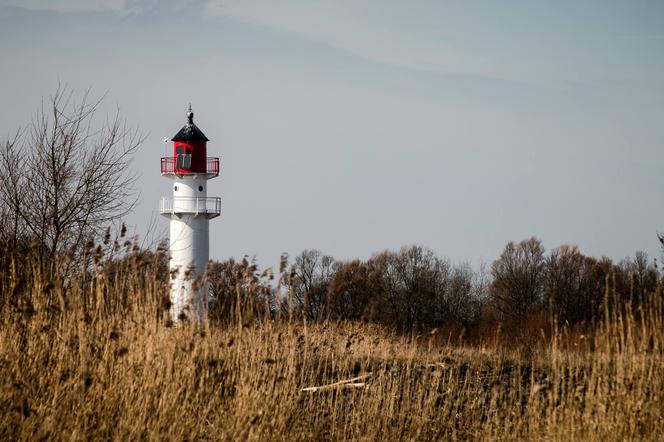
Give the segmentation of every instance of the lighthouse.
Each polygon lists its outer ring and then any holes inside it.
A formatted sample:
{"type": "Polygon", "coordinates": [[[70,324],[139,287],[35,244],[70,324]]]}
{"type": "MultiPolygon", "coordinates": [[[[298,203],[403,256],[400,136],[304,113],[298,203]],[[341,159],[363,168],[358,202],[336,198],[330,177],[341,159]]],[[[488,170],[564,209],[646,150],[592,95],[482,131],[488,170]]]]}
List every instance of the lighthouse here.
{"type": "Polygon", "coordinates": [[[219,216],[221,212],[221,197],[207,197],[208,180],[219,176],[219,157],[207,157],[207,144],[209,140],[194,123],[194,115],[189,105],[186,124],[171,140],[173,144],[173,156],[161,157],[161,175],[172,180],[172,196],[160,198],[160,214],[170,219],[170,236],[169,251],[171,319],[176,322],[186,319],[200,321],[204,319],[207,310],[208,292],[204,279],[206,267],[209,259],[209,220],[219,216]]]}

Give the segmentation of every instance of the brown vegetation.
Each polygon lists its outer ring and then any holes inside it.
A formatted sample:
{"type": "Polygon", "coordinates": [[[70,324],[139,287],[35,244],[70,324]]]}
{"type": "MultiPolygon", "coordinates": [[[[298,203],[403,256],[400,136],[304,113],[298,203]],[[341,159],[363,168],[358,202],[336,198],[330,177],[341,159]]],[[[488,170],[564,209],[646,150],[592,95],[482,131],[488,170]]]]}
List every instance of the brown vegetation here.
{"type": "MultiPolygon", "coordinates": [[[[491,337],[499,324],[506,338],[528,341],[543,329],[548,333],[552,323],[590,332],[604,315],[603,304],[606,292],[610,289],[609,308],[629,303],[634,310],[640,306],[647,295],[659,291],[663,275],[642,251],[616,264],[606,257],[599,259],[583,255],[575,246],[561,246],[547,254],[538,239],[531,238],[517,243],[510,242],[488,272],[481,267],[475,271],[469,264],[453,265],[430,250],[419,246],[404,247],[397,251],[384,251],[365,261],[340,262],[315,250],[306,250],[295,259],[286,282],[294,314],[309,321],[340,320],[360,320],[382,324],[401,333],[416,333],[433,329],[446,330],[473,342],[491,337]]],[[[217,272],[211,271],[210,276],[217,279],[217,272]]]]}
{"type": "MultiPolygon", "coordinates": [[[[2,255],[0,313],[0,439],[151,439],[266,440],[357,439],[365,440],[504,439],[600,440],[655,439],[664,431],[662,416],[664,408],[664,307],[660,293],[645,296],[635,311],[630,303],[610,306],[611,290],[606,290],[594,332],[586,336],[552,322],[550,336],[540,335],[527,347],[487,338],[472,345],[450,340],[438,330],[402,335],[381,324],[325,319],[315,322],[277,308],[260,317],[251,299],[261,298],[261,277],[251,263],[243,262],[227,272],[235,285],[235,305],[222,321],[212,319],[202,329],[191,325],[174,328],[167,319],[167,279],[163,273],[164,253],[147,253],[130,246],[110,259],[97,256],[96,264],[70,279],[46,274],[27,257],[2,255]]],[[[346,281],[337,293],[366,292],[365,279],[356,262],[342,265],[346,281]]],[[[296,277],[285,270],[280,278],[296,277]]]]}

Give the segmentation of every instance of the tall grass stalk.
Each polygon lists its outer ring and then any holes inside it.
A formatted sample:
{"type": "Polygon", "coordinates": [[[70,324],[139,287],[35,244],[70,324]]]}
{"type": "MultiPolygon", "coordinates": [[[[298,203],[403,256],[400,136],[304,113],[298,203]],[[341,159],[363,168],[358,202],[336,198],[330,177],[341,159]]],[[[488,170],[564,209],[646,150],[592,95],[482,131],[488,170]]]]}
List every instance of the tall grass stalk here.
{"type": "Polygon", "coordinates": [[[167,282],[155,276],[155,263],[135,253],[122,260],[100,264],[76,278],[61,280],[42,274],[40,267],[7,259],[3,265],[0,313],[0,439],[112,439],[295,440],[328,439],[373,440],[496,439],[605,440],[656,439],[664,433],[664,306],[658,293],[635,312],[630,306],[605,310],[605,317],[591,335],[575,335],[562,327],[528,348],[488,342],[470,346],[451,342],[432,334],[405,337],[371,324],[342,322],[304,323],[284,314],[252,320],[251,309],[242,307],[238,288],[237,314],[230,323],[184,324],[174,328],[167,318],[167,282]],[[328,387],[303,392],[309,386],[328,387]],[[329,385],[356,378],[353,382],[329,385]]]}

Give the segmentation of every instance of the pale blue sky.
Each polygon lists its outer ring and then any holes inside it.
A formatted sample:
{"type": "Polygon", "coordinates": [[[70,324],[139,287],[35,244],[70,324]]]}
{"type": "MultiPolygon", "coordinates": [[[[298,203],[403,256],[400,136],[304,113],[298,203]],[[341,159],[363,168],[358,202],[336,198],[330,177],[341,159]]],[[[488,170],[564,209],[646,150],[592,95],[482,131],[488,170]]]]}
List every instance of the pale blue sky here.
{"type": "MultiPolygon", "coordinates": [[[[0,0],[0,134],[4,137],[29,120],[43,96],[53,92],[59,80],[80,91],[90,87],[99,94],[109,91],[106,103],[149,134],[136,160],[143,201],[128,221],[141,234],[158,208],[158,196],[169,194],[169,182],[158,175],[163,137],[174,135],[183,124],[187,103],[192,102],[198,125],[211,140],[209,151],[222,157],[222,176],[210,183],[209,194],[223,196],[223,216],[211,222],[211,257],[218,259],[255,253],[262,265],[273,265],[281,252],[296,254],[305,248],[318,248],[338,258],[368,257],[374,252],[417,242],[454,260],[491,261],[508,241],[538,235],[548,249],[564,243],[578,244],[585,253],[619,259],[640,249],[659,257],[656,233],[664,229],[664,1],[328,1],[197,0],[186,2],[150,0],[0,0]]],[[[166,233],[167,220],[159,219],[159,227],[166,233]]]]}

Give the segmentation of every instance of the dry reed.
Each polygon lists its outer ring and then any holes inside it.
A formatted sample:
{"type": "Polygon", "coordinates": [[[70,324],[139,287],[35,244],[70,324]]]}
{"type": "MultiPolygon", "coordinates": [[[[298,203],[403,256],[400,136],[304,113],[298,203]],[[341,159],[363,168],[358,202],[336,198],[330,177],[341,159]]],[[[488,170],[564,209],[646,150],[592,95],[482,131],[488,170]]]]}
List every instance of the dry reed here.
{"type": "Polygon", "coordinates": [[[222,324],[172,326],[166,319],[166,282],[155,276],[150,263],[134,257],[63,282],[44,277],[36,266],[19,274],[16,262],[9,260],[3,270],[3,302],[0,313],[0,439],[33,439],[302,440],[320,439],[379,440],[499,439],[596,440],[656,439],[664,433],[664,310],[660,296],[655,295],[642,311],[634,312],[627,308],[610,310],[594,335],[562,340],[564,329],[529,349],[492,344],[469,346],[447,343],[426,336],[404,337],[374,325],[358,323],[334,323],[310,324],[285,318],[235,321],[222,324]],[[363,384],[352,388],[343,387],[349,383],[363,384]]]}

